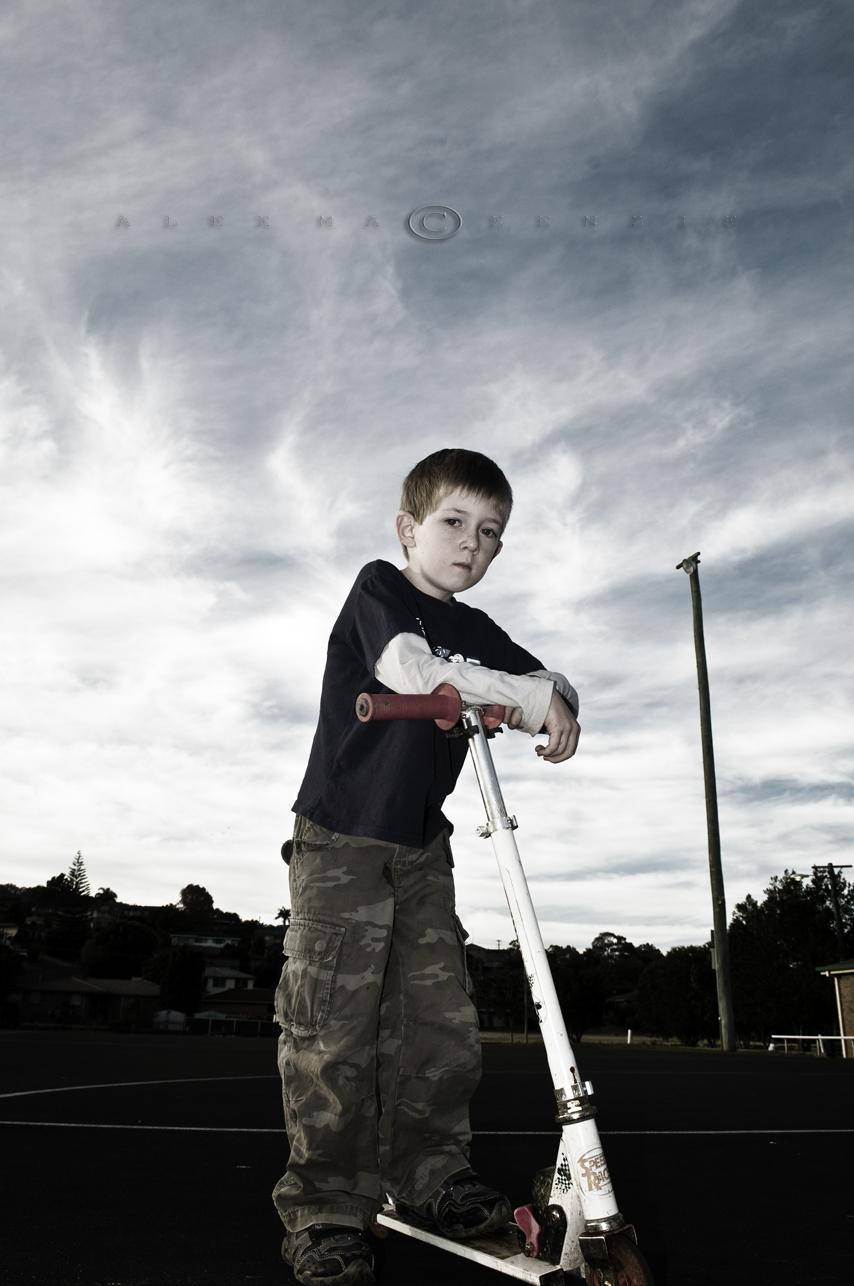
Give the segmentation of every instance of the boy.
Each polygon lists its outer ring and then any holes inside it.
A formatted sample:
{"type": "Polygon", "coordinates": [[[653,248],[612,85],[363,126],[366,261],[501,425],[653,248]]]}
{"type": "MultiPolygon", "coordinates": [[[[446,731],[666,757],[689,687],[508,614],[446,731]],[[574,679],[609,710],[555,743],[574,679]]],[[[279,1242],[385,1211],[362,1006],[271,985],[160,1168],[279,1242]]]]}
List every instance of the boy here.
{"type": "Polygon", "coordinates": [[[454,1238],[476,1237],[509,1220],[508,1200],[471,1171],[468,1103],[480,1077],[480,1041],[465,965],[465,932],[455,914],[450,835],[453,828],[441,811],[466,757],[466,739],[448,738],[430,721],[358,722],[354,708],[358,692],[430,692],[443,680],[457,687],[464,701],[505,705],[507,725],[549,737],[535,752],[550,763],[572,757],[579,738],[577,693],[563,676],[546,670],[481,611],[459,603],[454,596],[477,584],[500,551],[513,496],[502,470],[479,452],[445,449],[420,461],[405,479],[396,527],[407,565],[401,571],[381,559],[362,568],[330,635],[318,722],[307,770],[296,801],[293,840],[282,849],[290,866],[291,917],[284,944],[286,960],[275,996],[285,1117],[291,1148],[288,1168],[272,1197],[286,1230],[283,1254],[298,1282],[335,1286],[367,1286],[375,1281],[368,1230],[387,1193],[408,1219],[454,1238]]]}

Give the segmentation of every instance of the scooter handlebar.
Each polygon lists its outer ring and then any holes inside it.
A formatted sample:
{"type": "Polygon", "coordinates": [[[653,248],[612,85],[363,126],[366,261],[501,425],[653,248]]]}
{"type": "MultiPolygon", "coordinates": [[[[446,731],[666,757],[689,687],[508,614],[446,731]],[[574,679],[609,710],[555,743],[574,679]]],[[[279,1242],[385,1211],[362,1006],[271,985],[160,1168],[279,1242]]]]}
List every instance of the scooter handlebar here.
{"type": "MultiPolygon", "coordinates": [[[[457,689],[448,683],[442,683],[431,694],[398,694],[360,693],[356,702],[356,716],[362,722],[385,721],[395,719],[432,719],[443,732],[451,729],[459,720],[462,707],[461,697],[457,689]]],[[[506,718],[505,706],[491,705],[482,710],[483,724],[490,729],[496,727],[506,718]]]]}

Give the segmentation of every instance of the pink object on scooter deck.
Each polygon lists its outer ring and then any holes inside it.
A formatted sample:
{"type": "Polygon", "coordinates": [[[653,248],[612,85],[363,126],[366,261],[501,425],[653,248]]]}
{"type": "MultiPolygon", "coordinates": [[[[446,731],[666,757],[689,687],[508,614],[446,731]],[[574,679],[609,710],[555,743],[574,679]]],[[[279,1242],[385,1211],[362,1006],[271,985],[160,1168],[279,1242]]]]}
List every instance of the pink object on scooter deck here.
{"type": "Polygon", "coordinates": [[[541,1228],[535,1216],[531,1204],[514,1209],[514,1220],[525,1236],[525,1254],[531,1257],[539,1257],[541,1228]]]}

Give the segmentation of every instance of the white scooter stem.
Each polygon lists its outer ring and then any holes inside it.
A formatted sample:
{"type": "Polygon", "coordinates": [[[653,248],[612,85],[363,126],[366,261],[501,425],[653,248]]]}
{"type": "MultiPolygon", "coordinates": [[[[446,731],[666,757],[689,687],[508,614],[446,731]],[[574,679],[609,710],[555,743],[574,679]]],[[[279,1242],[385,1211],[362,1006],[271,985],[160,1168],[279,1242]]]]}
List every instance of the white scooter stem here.
{"type": "MultiPolygon", "coordinates": [[[[407,1223],[389,1206],[378,1215],[378,1223],[525,1281],[552,1285],[551,1273],[582,1271],[586,1280],[612,1286],[617,1279],[629,1286],[652,1286],[652,1275],[639,1253],[632,1249],[637,1237],[618,1210],[596,1125],[591,1084],[580,1081],[515,839],[516,820],[508,816],[492,760],[485,728],[496,729],[505,717],[505,706],[464,707],[457,689],[445,682],[428,695],[360,692],[355,703],[359,721],[432,718],[441,730],[449,732],[461,721],[460,735],[467,736],[488,822],[477,830],[492,840],[540,1026],[553,1083],[561,1136],[548,1204],[549,1213],[536,1207],[551,1222],[551,1209],[557,1207],[567,1216],[561,1253],[554,1269],[553,1245],[548,1259],[536,1258],[537,1220],[532,1207],[521,1207],[516,1216],[525,1215],[526,1255],[517,1254],[516,1244],[457,1241],[407,1223]]],[[[548,1242],[560,1228],[560,1221],[549,1228],[548,1242]]]]}
{"type": "Polygon", "coordinates": [[[566,1209],[568,1226],[561,1268],[572,1269],[582,1262],[577,1235],[600,1236],[626,1226],[617,1206],[596,1124],[591,1084],[580,1080],[514,834],[517,824],[506,810],[479,707],[463,708],[462,718],[488,820],[477,832],[491,838],[539,1023],[554,1088],[558,1121],[563,1132],[550,1201],[566,1209]],[[569,1167],[571,1188],[567,1183],[562,1161],[569,1167]]]}

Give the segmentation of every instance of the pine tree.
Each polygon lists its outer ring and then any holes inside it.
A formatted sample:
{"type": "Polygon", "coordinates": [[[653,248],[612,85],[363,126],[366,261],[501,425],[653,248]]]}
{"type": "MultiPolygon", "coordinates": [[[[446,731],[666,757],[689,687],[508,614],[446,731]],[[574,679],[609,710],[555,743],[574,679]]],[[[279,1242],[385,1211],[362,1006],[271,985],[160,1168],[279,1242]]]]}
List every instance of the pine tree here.
{"type": "Polygon", "coordinates": [[[89,897],[90,892],[89,883],[82,854],[79,849],[69,869],[68,879],[72,889],[76,894],[89,897]]]}

